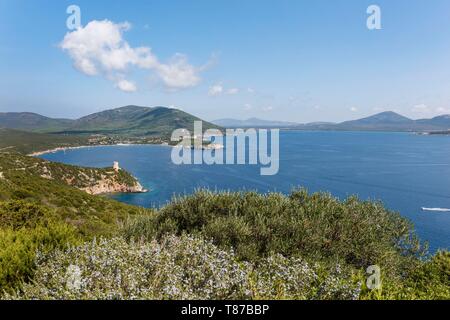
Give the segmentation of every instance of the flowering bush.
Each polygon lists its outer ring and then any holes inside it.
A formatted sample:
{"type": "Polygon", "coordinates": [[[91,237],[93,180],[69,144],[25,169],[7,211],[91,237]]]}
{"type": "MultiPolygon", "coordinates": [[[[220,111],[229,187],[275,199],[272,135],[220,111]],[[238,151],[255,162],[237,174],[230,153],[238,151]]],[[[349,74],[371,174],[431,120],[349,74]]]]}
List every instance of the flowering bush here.
{"type": "Polygon", "coordinates": [[[295,190],[288,196],[276,193],[261,194],[254,192],[227,192],[217,193],[206,190],[202,190],[193,195],[175,198],[155,215],[133,221],[124,226],[123,233],[127,239],[135,238],[158,239],[168,233],[179,235],[183,233],[198,234],[207,239],[213,239],[214,244],[222,248],[232,247],[240,260],[253,262],[272,253],[279,253],[286,257],[302,257],[313,261],[340,262],[358,269],[364,269],[371,265],[380,265],[386,273],[401,274],[415,265],[426,251],[414,234],[411,224],[397,213],[389,211],[380,203],[362,201],[353,196],[342,202],[329,194],[321,193],[310,194],[305,190],[295,190]]]}
{"type": "Polygon", "coordinates": [[[25,284],[14,296],[7,296],[3,298],[36,299],[261,299],[358,299],[360,284],[345,278],[339,270],[324,271],[317,265],[312,266],[298,259],[289,259],[279,255],[273,255],[257,263],[239,262],[233,250],[221,250],[210,242],[193,236],[185,235],[180,237],[166,236],[158,242],[127,242],[122,238],[104,239],[38,256],[36,262],[37,268],[33,284],[25,284]]]}

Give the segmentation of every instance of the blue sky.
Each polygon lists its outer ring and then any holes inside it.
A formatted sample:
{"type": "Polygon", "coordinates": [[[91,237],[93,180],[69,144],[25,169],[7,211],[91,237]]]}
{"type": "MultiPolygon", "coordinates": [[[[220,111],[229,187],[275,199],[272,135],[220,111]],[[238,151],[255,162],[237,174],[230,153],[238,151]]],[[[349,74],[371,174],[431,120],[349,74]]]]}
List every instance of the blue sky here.
{"type": "Polygon", "coordinates": [[[386,110],[393,110],[414,118],[428,117],[450,112],[450,2],[446,0],[422,0],[368,1],[362,0],[256,1],[252,0],[111,1],[0,0],[0,111],[30,111],[56,117],[77,117],[97,111],[130,104],[153,106],[174,106],[209,120],[228,117],[243,119],[251,117],[302,122],[319,121],[337,121],[358,118],[386,110]],[[113,60],[103,51],[91,50],[88,58],[76,50],[86,43],[95,46],[97,42],[88,37],[107,25],[110,30],[120,30],[120,53],[127,52],[124,61],[113,60]],[[81,8],[81,21],[84,33],[68,36],[66,8],[73,3],[81,8]],[[381,8],[382,30],[367,30],[367,7],[375,3],[381,8]],[[86,57],[95,67],[93,71],[80,64],[86,57]],[[142,47],[150,51],[138,55],[142,47]]]}

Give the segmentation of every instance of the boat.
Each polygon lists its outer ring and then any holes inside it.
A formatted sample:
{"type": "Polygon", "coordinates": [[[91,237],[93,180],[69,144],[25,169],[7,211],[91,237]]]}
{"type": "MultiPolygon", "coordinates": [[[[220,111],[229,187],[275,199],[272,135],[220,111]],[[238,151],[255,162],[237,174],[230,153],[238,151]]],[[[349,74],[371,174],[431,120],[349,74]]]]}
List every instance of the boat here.
{"type": "Polygon", "coordinates": [[[441,212],[450,212],[450,209],[446,208],[432,208],[422,207],[422,211],[426,211],[441,212]]]}

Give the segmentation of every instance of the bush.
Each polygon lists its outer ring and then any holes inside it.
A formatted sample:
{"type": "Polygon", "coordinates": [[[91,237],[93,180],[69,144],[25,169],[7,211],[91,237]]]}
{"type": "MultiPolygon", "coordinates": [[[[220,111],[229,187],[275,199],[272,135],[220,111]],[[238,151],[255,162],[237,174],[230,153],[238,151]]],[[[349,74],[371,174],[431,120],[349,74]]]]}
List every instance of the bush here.
{"type": "Polygon", "coordinates": [[[396,279],[393,282],[392,279],[386,279],[382,289],[371,292],[364,292],[362,296],[365,299],[377,299],[400,300],[450,300],[450,252],[446,251],[439,252],[429,260],[419,265],[408,274],[405,275],[400,281],[396,279]]]}
{"type": "Polygon", "coordinates": [[[47,209],[39,205],[22,201],[9,201],[0,204],[0,292],[6,290],[10,290],[16,287],[21,282],[30,280],[33,274],[35,254],[38,249],[46,252],[57,248],[61,248],[65,247],[67,243],[76,243],[77,238],[75,229],[67,224],[55,221],[51,212],[47,209]]]}
{"type": "Polygon", "coordinates": [[[349,299],[358,298],[360,285],[349,278],[345,278],[340,270],[327,271],[298,259],[288,259],[278,255],[270,256],[259,264],[238,262],[232,250],[220,250],[210,242],[194,237],[185,235],[181,237],[169,236],[163,237],[159,243],[155,241],[145,243],[127,242],[121,238],[103,239],[65,250],[58,250],[52,253],[38,257],[35,281],[30,284],[25,284],[16,295],[6,295],[5,298],[32,299],[260,299],[349,299]]]}
{"type": "Polygon", "coordinates": [[[232,192],[219,194],[206,191],[201,191],[192,196],[177,198],[160,210],[156,217],[140,218],[128,224],[124,229],[124,234],[127,239],[143,237],[147,239],[160,238],[168,233],[179,235],[184,233],[199,234],[214,241],[221,248],[233,247],[239,259],[245,261],[256,261],[273,253],[278,253],[286,257],[302,257],[314,261],[339,261],[357,268],[366,268],[371,265],[379,265],[390,271],[413,266],[424,252],[412,231],[411,224],[398,214],[386,210],[380,203],[364,202],[352,197],[342,202],[328,194],[319,193],[310,195],[304,190],[296,190],[288,196],[276,193],[263,195],[251,192],[243,193],[232,192]]]}
{"type": "Polygon", "coordinates": [[[46,208],[40,205],[33,203],[22,201],[10,201],[6,202],[0,202],[0,228],[11,228],[15,230],[25,227],[31,228],[35,227],[39,224],[43,223],[50,218],[50,211],[46,208]]]}

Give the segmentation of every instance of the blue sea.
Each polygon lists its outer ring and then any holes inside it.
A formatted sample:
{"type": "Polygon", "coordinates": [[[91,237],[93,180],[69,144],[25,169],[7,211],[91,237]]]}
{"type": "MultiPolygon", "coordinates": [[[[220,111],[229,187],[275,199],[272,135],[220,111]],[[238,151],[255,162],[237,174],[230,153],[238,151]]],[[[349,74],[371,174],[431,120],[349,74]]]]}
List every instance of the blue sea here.
{"type": "Polygon", "coordinates": [[[279,174],[272,176],[261,176],[259,165],[174,165],[171,160],[172,147],[151,145],[94,147],[62,151],[41,156],[48,160],[77,165],[95,167],[103,167],[112,166],[113,161],[119,161],[121,167],[132,173],[151,192],[143,194],[122,194],[110,195],[114,199],[131,204],[148,207],[164,205],[174,194],[189,194],[204,186],[214,190],[256,190],[261,192],[276,191],[287,193],[294,187],[302,186],[312,191],[326,191],[342,199],[354,194],[363,199],[381,200],[387,207],[400,213],[412,221],[421,239],[429,242],[432,251],[442,248],[450,249],[450,212],[440,212],[422,211],[421,207],[440,208],[450,208],[450,136],[424,136],[406,133],[336,132],[307,132],[288,131],[280,133],[280,163],[279,174]]]}

